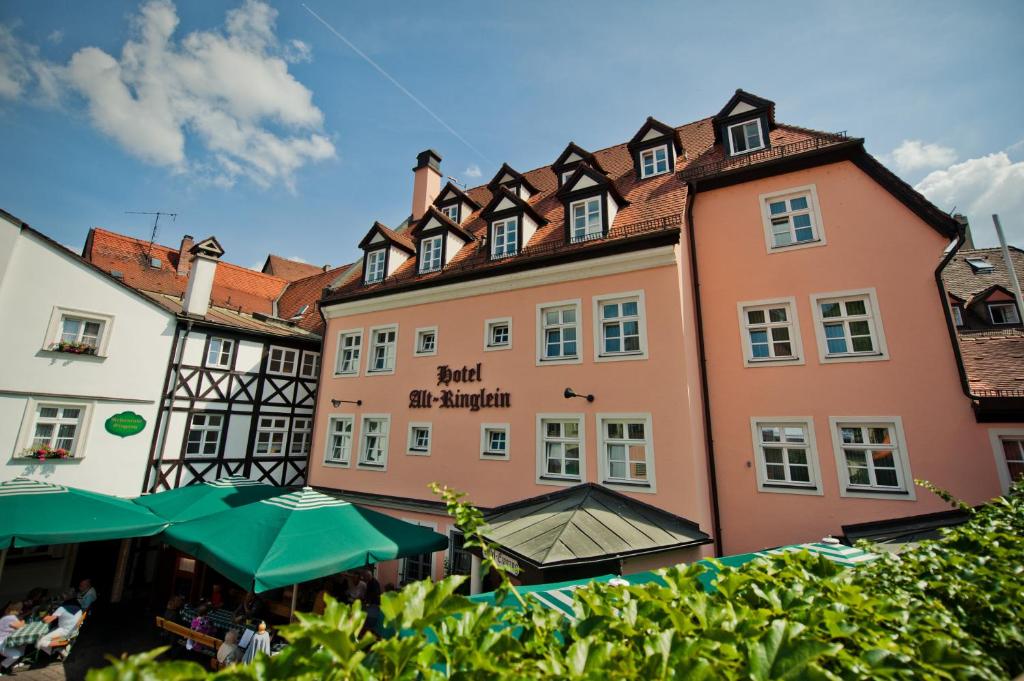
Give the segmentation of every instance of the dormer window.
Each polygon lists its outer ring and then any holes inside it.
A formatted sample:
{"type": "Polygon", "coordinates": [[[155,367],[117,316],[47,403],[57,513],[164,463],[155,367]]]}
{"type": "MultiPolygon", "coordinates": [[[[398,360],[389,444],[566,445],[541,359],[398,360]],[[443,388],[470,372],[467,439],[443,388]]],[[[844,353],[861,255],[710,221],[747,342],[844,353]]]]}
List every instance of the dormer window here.
{"type": "Polygon", "coordinates": [[[730,154],[735,155],[756,151],[765,148],[760,119],[756,119],[727,126],[727,131],[730,147],[730,154]]]}
{"type": "Polygon", "coordinates": [[[641,168],[641,178],[645,178],[666,173],[669,169],[669,158],[667,144],[640,152],[641,168]]]}
{"type": "Polygon", "coordinates": [[[456,203],[452,205],[443,207],[440,209],[443,214],[456,224],[460,224],[459,213],[459,204],[456,203]]]}
{"type": "Polygon", "coordinates": [[[994,267],[991,262],[984,257],[967,257],[966,261],[972,269],[974,273],[993,273],[994,267]]]}
{"type": "Polygon", "coordinates": [[[382,249],[367,252],[366,262],[365,283],[374,283],[382,281],[384,277],[386,265],[386,251],[382,249]]]}
{"type": "Polygon", "coordinates": [[[602,200],[599,196],[575,202],[570,205],[570,211],[572,223],[571,239],[573,243],[599,237],[603,235],[602,200]]]}
{"type": "Polygon", "coordinates": [[[518,218],[513,217],[502,220],[498,220],[492,223],[492,232],[491,255],[492,259],[500,258],[514,255],[518,253],[519,245],[519,223],[518,218]]]}
{"type": "Polygon", "coordinates": [[[422,273],[440,270],[442,266],[443,256],[443,237],[439,235],[422,239],[420,247],[420,272],[422,273]]]}

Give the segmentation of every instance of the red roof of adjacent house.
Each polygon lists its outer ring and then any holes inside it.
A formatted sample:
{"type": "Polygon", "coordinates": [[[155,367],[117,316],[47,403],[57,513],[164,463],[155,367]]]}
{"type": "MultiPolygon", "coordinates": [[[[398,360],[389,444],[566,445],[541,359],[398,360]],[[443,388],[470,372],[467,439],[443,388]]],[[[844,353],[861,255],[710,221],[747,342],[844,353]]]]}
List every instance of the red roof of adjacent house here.
{"type": "Polygon", "coordinates": [[[296,260],[284,258],[276,255],[269,254],[262,269],[263,273],[285,279],[289,281],[294,281],[319,274],[323,272],[322,268],[308,263],[296,260]]]}
{"type": "Polygon", "coordinates": [[[1004,329],[1006,330],[960,331],[959,342],[971,392],[979,395],[992,394],[992,391],[1024,391],[1024,331],[1017,329],[1004,329]]]}

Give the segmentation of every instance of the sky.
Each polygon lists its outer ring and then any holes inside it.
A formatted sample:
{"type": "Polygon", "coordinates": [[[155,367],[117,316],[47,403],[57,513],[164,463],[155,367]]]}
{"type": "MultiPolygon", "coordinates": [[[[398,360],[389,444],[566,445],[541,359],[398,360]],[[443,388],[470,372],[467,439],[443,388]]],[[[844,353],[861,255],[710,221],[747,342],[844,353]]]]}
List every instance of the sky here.
{"type": "Polygon", "coordinates": [[[161,0],[93,2],[4,0],[0,5],[0,207],[78,251],[90,227],[97,226],[149,239],[153,217],[125,211],[163,211],[156,240],[175,245],[184,234],[219,237],[229,261],[259,268],[268,252],[321,265],[349,263],[374,219],[395,226],[409,214],[416,153],[434,147],[443,158],[442,171],[471,186],[488,182],[503,161],[522,172],[551,163],[571,140],[592,151],[628,140],[649,114],[673,126],[715,114],[738,87],[775,101],[778,121],[866,138],[866,148],[943,209],[967,214],[978,246],[997,244],[990,214],[999,213],[1010,242],[1024,246],[1024,40],[1024,2],[782,2],[768,7],[762,2],[388,2],[365,3],[161,0]]]}

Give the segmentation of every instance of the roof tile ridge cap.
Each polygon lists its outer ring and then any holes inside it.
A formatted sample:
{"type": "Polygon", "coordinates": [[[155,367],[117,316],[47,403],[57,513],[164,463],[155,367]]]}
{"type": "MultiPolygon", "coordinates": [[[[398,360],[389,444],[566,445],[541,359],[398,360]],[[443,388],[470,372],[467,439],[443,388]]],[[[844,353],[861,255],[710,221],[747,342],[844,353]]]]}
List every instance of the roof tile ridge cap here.
{"type": "MultiPolygon", "coordinates": [[[[541,565],[550,556],[556,545],[560,542],[561,538],[571,523],[573,517],[580,509],[580,504],[587,500],[593,488],[587,483],[580,483],[587,486],[579,503],[571,510],[562,511],[569,513],[569,521],[563,524],[544,553],[541,559],[541,565]]],[[[569,496],[577,486],[573,486],[565,489],[565,496],[569,496]]]]}

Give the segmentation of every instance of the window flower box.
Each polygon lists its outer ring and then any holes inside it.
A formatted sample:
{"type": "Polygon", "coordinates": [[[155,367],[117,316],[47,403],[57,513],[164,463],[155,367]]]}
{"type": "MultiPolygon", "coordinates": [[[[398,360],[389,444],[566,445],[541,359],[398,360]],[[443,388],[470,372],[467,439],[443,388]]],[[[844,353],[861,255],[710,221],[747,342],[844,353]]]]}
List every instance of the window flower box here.
{"type": "Polygon", "coordinates": [[[81,342],[60,341],[52,344],[49,349],[52,351],[72,354],[85,355],[96,355],[97,350],[95,346],[89,343],[81,342]]]}
{"type": "Polygon", "coordinates": [[[40,447],[31,447],[26,449],[20,458],[27,458],[36,459],[40,461],[53,460],[65,460],[73,458],[69,450],[62,448],[52,448],[48,445],[44,445],[40,447]]]}

